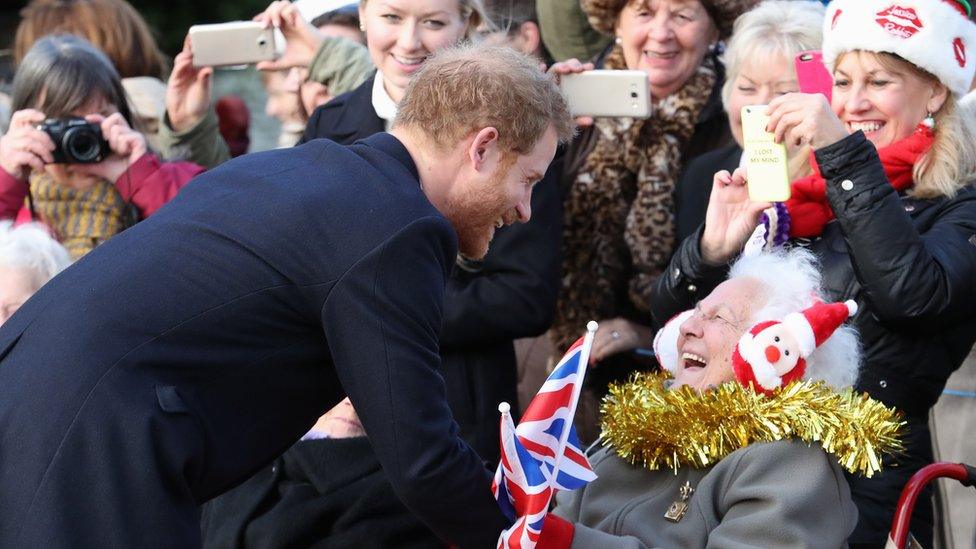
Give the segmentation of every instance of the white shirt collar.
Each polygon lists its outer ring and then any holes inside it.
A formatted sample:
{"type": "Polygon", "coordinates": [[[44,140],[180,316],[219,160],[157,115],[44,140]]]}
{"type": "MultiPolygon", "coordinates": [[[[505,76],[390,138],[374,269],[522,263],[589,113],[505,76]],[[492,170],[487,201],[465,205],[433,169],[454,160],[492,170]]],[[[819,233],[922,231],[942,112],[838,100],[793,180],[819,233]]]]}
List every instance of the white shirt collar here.
{"type": "Polygon", "coordinates": [[[383,75],[378,69],[374,78],[374,82],[372,90],[372,105],[376,113],[385,123],[385,129],[389,131],[397,112],[397,105],[385,90],[383,75]]]}

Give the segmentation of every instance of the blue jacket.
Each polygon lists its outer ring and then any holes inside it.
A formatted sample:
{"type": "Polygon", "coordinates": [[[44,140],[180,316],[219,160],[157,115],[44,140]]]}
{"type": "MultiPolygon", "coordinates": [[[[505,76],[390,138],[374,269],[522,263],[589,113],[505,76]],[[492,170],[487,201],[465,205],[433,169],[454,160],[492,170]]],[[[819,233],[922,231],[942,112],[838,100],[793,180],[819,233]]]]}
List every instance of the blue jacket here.
{"type": "Polygon", "coordinates": [[[348,148],[320,139],[300,147],[240,157],[198,177],[157,214],[101,246],[42,288],[0,331],[0,547],[191,546],[200,544],[196,505],[237,484],[285,450],[324,412],[348,393],[387,475],[400,498],[441,536],[462,546],[490,546],[505,522],[489,492],[490,477],[477,455],[458,438],[439,372],[438,343],[445,283],[456,254],[456,235],[419,189],[417,170],[405,148],[391,135],[379,134],[348,148]]]}

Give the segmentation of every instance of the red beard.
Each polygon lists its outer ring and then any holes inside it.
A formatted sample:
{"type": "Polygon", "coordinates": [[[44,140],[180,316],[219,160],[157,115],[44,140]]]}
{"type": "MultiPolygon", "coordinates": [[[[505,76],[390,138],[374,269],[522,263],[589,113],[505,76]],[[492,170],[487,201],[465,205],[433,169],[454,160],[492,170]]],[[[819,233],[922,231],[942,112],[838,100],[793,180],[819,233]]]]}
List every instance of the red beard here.
{"type": "Polygon", "coordinates": [[[460,253],[466,257],[473,259],[482,259],[486,254],[493,235],[496,220],[506,216],[510,209],[508,199],[505,195],[505,184],[504,179],[511,167],[502,167],[491,179],[483,190],[471,189],[459,195],[452,196],[447,203],[449,212],[446,216],[457,233],[460,253]]]}

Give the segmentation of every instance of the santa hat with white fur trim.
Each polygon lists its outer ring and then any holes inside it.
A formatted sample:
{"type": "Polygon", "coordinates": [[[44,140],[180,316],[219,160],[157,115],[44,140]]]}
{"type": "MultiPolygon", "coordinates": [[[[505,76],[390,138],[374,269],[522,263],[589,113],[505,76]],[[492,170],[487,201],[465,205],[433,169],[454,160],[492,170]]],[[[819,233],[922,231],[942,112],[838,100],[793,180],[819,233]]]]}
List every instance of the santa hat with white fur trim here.
{"type": "Polygon", "coordinates": [[[895,54],[936,76],[953,93],[958,97],[968,93],[976,68],[976,25],[967,18],[972,8],[968,0],[833,0],[828,6],[824,24],[823,59],[828,68],[832,71],[837,58],[842,53],[857,50],[895,54]]]}
{"type": "Polygon", "coordinates": [[[782,323],[788,327],[797,339],[802,357],[807,357],[831,335],[849,316],[853,316],[858,311],[855,301],[849,300],[842,303],[818,303],[800,312],[790,313],[783,318],[782,323]]]}
{"type": "Polygon", "coordinates": [[[766,320],[753,325],[739,340],[733,351],[732,365],[735,378],[743,385],[768,395],[778,388],[786,385],[793,381],[806,378],[806,359],[832,335],[858,308],[853,300],[842,303],[825,303],[819,302],[800,312],[788,314],[782,321],[766,320]]]}

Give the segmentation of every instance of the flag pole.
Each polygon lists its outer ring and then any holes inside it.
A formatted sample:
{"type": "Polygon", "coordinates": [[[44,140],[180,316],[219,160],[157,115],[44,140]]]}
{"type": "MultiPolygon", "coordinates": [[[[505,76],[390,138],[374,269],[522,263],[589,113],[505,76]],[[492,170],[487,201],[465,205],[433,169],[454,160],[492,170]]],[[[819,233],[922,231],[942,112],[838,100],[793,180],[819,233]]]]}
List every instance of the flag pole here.
{"type": "Polygon", "coordinates": [[[572,399],[573,407],[569,415],[568,422],[561,435],[560,440],[559,450],[556,455],[552,476],[550,479],[550,486],[554,487],[557,478],[564,452],[572,426],[572,420],[574,419],[579,396],[582,388],[585,373],[588,368],[588,362],[594,337],[599,327],[598,322],[590,320],[587,324],[587,332],[584,337],[577,369],[577,380],[573,388],[572,399]]]}

